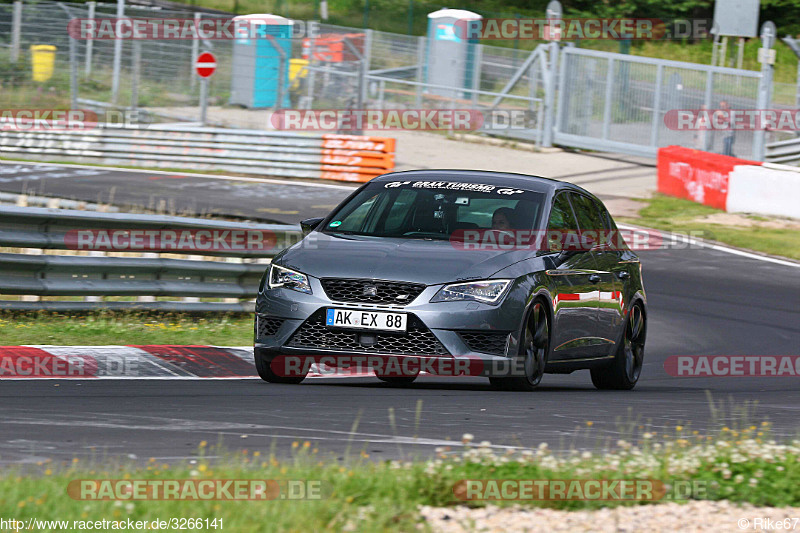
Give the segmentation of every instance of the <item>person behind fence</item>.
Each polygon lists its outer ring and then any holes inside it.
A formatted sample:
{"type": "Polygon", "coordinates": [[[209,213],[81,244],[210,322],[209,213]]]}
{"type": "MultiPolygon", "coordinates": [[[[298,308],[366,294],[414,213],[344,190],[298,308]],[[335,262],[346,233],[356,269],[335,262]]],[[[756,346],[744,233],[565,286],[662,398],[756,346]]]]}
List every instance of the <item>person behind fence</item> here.
{"type": "MultiPolygon", "coordinates": [[[[722,155],[734,156],[733,151],[734,138],[735,130],[730,126],[723,134],[723,140],[722,155]]],[[[719,110],[724,113],[724,118],[727,120],[730,110],[727,101],[722,100],[719,105],[719,110]]]]}

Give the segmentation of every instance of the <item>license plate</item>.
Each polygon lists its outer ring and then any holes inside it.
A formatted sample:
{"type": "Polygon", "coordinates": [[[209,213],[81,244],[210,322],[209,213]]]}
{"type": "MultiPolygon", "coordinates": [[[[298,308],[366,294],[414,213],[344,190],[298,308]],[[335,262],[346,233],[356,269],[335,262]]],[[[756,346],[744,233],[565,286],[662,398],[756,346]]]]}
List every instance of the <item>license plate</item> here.
{"type": "Polygon", "coordinates": [[[402,313],[394,313],[366,311],[347,309],[327,309],[326,320],[326,325],[330,327],[352,328],[394,331],[406,331],[407,319],[407,315],[402,313]]]}

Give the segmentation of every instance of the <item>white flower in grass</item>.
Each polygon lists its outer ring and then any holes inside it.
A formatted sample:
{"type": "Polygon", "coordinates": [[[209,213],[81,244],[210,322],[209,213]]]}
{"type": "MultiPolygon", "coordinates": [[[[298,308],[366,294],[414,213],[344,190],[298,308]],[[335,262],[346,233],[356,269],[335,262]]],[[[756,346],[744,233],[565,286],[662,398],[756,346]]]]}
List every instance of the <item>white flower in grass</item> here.
{"type": "Polygon", "coordinates": [[[646,432],[641,436],[645,439],[652,439],[654,435],[652,434],[654,433],[646,432]]]}
{"type": "Polygon", "coordinates": [[[740,474],[739,474],[733,478],[735,483],[739,483],[743,482],[744,478],[744,476],[740,474]]]}
{"type": "Polygon", "coordinates": [[[730,478],[732,474],[730,470],[725,469],[722,473],[724,479],[730,479],[730,478]]]}
{"type": "Polygon", "coordinates": [[[581,455],[582,458],[585,459],[591,459],[592,457],[592,453],[589,451],[584,451],[581,455]]]}
{"type": "Polygon", "coordinates": [[[749,484],[751,487],[755,487],[758,483],[758,480],[754,478],[750,478],[749,483],[749,484]]]}
{"type": "Polygon", "coordinates": [[[777,465],[776,470],[780,472],[784,471],[784,467],[782,466],[778,466],[777,465]]]}
{"type": "Polygon", "coordinates": [[[465,433],[462,437],[462,443],[467,444],[471,443],[474,439],[473,435],[469,433],[465,433]]]}

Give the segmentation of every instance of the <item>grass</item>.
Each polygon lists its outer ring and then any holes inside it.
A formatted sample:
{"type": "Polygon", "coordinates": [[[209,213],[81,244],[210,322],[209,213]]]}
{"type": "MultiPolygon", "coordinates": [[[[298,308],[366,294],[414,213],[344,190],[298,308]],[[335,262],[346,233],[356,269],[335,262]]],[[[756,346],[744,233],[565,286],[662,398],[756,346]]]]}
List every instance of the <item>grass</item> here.
{"type": "Polygon", "coordinates": [[[130,312],[126,313],[99,312],[72,316],[47,312],[20,314],[0,314],[0,343],[4,345],[45,344],[60,345],[111,345],[156,344],[246,346],[252,344],[253,332],[253,319],[251,315],[207,315],[203,318],[177,314],[150,314],[130,312]]]}
{"type": "Polygon", "coordinates": [[[637,436],[629,441],[619,440],[613,448],[594,452],[573,450],[563,454],[553,453],[547,445],[498,453],[489,443],[472,444],[470,435],[463,435],[464,450],[457,453],[440,447],[432,459],[373,462],[365,452],[350,454],[340,461],[325,457],[309,442],[294,442],[290,456],[279,460],[270,449],[250,449],[234,455],[200,442],[197,461],[171,466],[152,458],[144,462],[98,466],[97,459],[76,459],[61,463],[46,461],[25,467],[7,468],[0,479],[0,509],[6,510],[4,518],[51,520],[145,520],[182,518],[221,519],[227,531],[412,531],[419,525],[419,506],[488,505],[517,505],[566,509],[587,509],[651,503],[643,500],[613,501],[564,500],[558,501],[463,501],[458,490],[460,480],[536,480],[559,479],[658,480],[674,487],[678,482],[693,481],[694,493],[668,496],[662,499],[681,502],[689,499],[724,500],[776,507],[800,505],[800,440],[779,443],[771,439],[769,422],[738,428],[722,427],[711,435],[702,435],[688,426],[660,427],[663,437],[638,426],[637,436]],[[249,479],[274,480],[284,484],[291,480],[317,483],[322,497],[315,499],[277,499],[266,501],[91,501],[71,499],[66,489],[71,480],[116,479],[155,480],[249,479]]]}
{"type": "Polygon", "coordinates": [[[650,199],[642,201],[646,203],[636,217],[619,218],[620,221],[657,229],[681,233],[698,232],[696,235],[708,240],[713,240],[736,247],[800,260],[800,232],[797,227],[783,228],[764,227],[763,222],[773,219],[754,216],[743,216],[756,224],[749,227],[717,224],[699,220],[706,216],[723,213],[723,211],[690,201],[661,194],[656,194],[650,199]]]}

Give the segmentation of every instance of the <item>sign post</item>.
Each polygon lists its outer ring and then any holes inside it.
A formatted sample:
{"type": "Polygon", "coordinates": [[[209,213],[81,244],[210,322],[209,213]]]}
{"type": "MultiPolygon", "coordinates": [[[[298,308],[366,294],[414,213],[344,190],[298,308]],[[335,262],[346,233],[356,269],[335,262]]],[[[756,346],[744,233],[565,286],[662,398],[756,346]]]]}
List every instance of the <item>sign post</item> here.
{"type": "Polygon", "coordinates": [[[203,52],[197,57],[194,66],[198,75],[201,79],[200,94],[201,115],[200,120],[201,124],[205,125],[207,117],[208,95],[208,85],[209,79],[214,73],[216,69],[216,58],[211,52],[203,52]]]}

